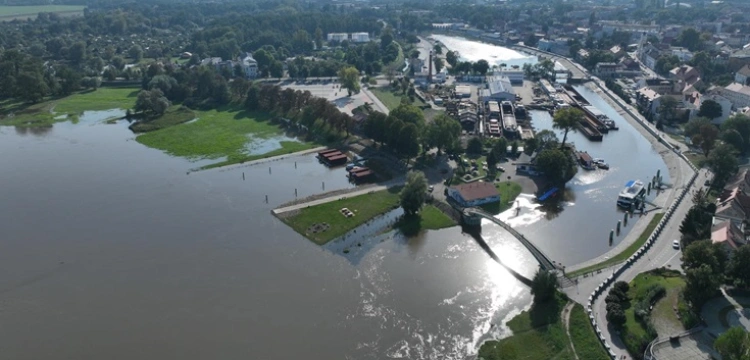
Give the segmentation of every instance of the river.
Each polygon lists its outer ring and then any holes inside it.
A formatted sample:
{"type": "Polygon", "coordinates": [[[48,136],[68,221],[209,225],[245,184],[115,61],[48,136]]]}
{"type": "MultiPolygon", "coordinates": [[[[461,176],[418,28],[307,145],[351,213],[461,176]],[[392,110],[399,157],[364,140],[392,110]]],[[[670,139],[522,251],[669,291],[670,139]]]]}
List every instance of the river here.
{"type": "MultiPolygon", "coordinates": [[[[77,124],[59,123],[48,129],[17,129],[0,126],[0,185],[0,230],[0,346],[4,357],[21,360],[87,358],[125,359],[140,358],[225,359],[352,358],[465,359],[476,353],[483,340],[510,335],[502,324],[530,304],[529,290],[491,259],[470,236],[461,233],[460,227],[428,232],[410,239],[390,233],[377,236],[377,229],[366,229],[360,245],[343,254],[344,244],[335,241],[320,248],[272,217],[269,210],[294,199],[295,188],[301,198],[326,190],[350,187],[342,169],[328,170],[310,154],[256,165],[190,172],[197,164],[139,145],[125,123],[107,124],[101,121],[119,111],[86,113],[77,124]]],[[[581,173],[568,185],[571,196],[557,215],[535,209],[526,196],[520,199],[527,207],[521,216],[502,215],[555,260],[571,265],[607,251],[607,234],[620,216],[614,198],[628,178],[645,178],[660,168],[666,177],[664,164],[646,141],[595,94],[583,92],[589,100],[616,121],[622,130],[606,136],[603,143],[592,143],[575,133],[568,136],[578,147],[608,161],[613,167],[609,172],[581,173]]],[[[504,231],[485,222],[481,234],[505,264],[530,278],[537,266],[530,254],[504,231]]],[[[539,129],[550,126],[550,120],[535,112],[533,123],[539,129]]]]}
{"type": "MultiPolygon", "coordinates": [[[[411,240],[391,234],[365,239],[347,255],[336,242],[320,248],[290,229],[270,214],[272,208],[294,199],[294,188],[301,198],[322,191],[350,187],[342,169],[329,170],[309,155],[254,165],[188,173],[196,164],[137,144],[126,123],[108,124],[101,121],[117,111],[87,113],[78,124],[59,123],[50,129],[29,130],[0,127],[0,181],[0,230],[0,348],[8,359],[133,358],[231,359],[356,358],[462,359],[476,352],[483,339],[509,335],[500,324],[529,304],[528,290],[485,254],[473,239],[456,228],[428,232],[411,240]]],[[[531,277],[536,265],[518,244],[498,229],[488,229],[484,235],[508,265],[531,277]]]]}
{"type": "Polygon", "coordinates": [[[490,66],[504,64],[508,66],[516,65],[521,67],[526,63],[535,64],[537,60],[536,56],[524,54],[511,49],[482,42],[468,40],[462,37],[434,34],[429,37],[444,45],[449,50],[458,52],[462,61],[468,61],[475,62],[483,59],[489,62],[490,66]]]}

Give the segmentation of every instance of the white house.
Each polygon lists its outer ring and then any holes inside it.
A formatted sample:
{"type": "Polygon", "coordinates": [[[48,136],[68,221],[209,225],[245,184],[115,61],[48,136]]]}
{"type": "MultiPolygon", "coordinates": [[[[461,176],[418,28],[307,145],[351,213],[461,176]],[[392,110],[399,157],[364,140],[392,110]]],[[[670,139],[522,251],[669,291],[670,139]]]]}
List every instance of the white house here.
{"type": "Polygon", "coordinates": [[[253,79],[257,77],[258,73],[258,67],[257,62],[250,53],[245,53],[245,56],[240,56],[239,60],[239,64],[243,72],[244,76],[248,79],[253,79]]]}
{"type": "Polygon", "coordinates": [[[496,188],[493,183],[485,182],[473,182],[475,183],[462,184],[448,188],[448,197],[464,207],[472,207],[494,202],[500,201],[500,196],[496,188]]]}
{"type": "Polygon", "coordinates": [[[345,40],[348,40],[348,33],[328,33],[327,36],[327,41],[332,42],[341,42],[345,40]]]}
{"type": "Polygon", "coordinates": [[[366,32],[360,32],[356,33],[352,33],[351,36],[351,41],[357,43],[361,43],[368,42],[370,41],[369,34],[366,32]]]}

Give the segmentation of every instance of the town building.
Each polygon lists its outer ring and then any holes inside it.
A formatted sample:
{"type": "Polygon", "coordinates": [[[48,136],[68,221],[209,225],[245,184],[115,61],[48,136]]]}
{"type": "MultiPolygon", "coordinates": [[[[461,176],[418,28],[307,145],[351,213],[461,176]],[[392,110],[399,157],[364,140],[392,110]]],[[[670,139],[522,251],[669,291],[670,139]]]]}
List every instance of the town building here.
{"type": "Polygon", "coordinates": [[[735,75],[734,81],[737,83],[744,85],[748,85],[748,80],[750,80],[750,65],[744,65],[741,69],[736,72],[735,75]]]}
{"type": "Polygon", "coordinates": [[[690,111],[689,119],[692,119],[697,116],[701,106],[706,100],[711,100],[719,104],[722,109],[722,115],[711,120],[712,123],[716,125],[721,125],[728,119],[731,113],[732,103],[726,98],[718,94],[713,93],[701,94],[697,91],[692,94],[685,96],[684,107],[690,111]]]}
{"type": "Polygon", "coordinates": [[[699,71],[695,68],[687,65],[681,65],[670,70],[669,78],[675,81],[674,91],[686,94],[696,91],[696,87],[700,86],[702,82],[699,71]]]}
{"type": "Polygon", "coordinates": [[[750,172],[746,169],[742,169],[731,179],[727,183],[724,188],[722,193],[717,200],[717,207],[714,215],[711,239],[713,243],[720,243],[726,245],[726,249],[731,251],[739,246],[748,244],[745,225],[748,221],[748,215],[750,215],[750,184],[750,172]]]}
{"type": "Polygon", "coordinates": [[[655,69],[658,58],[662,55],[662,51],[650,44],[646,44],[643,48],[639,53],[639,58],[644,65],[653,71],[655,69]]]}
{"type": "Polygon", "coordinates": [[[615,59],[619,59],[620,58],[626,54],[625,50],[624,50],[618,45],[616,45],[609,49],[609,51],[614,55],[615,59]]]}
{"type": "Polygon", "coordinates": [[[493,183],[487,182],[473,182],[475,183],[462,184],[448,188],[448,197],[462,207],[473,207],[489,203],[497,202],[501,201],[499,193],[493,183]]]}
{"type": "Polygon", "coordinates": [[[671,54],[675,56],[682,62],[686,62],[690,61],[693,57],[693,53],[688,50],[688,49],[680,47],[672,47],[670,50],[671,54]]]}
{"type": "Polygon", "coordinates": [[[522,69],[502,68],[493,74],[503,77],[507,77],[512,84],[518,84],[523,83],[525,77],[525,73],[522,69]]]}
{"type": "Polygon", "coordinates": [[[345,40],[348,40],[348,33],[328,33],[327,36],[327,41],[330,42],[341,42],[345,40]]]}
{"type": "Polygon", "coordinates": [[[360,32],[356,33],[352,33],[351,36],[351,41],[355,43],[362,43],[369,42],[370,40],[369,34],[365,32],[360,32]]]}
{"type": "Polygon", "coordinates": [[[490,101],[495,101],[499,102],[504,101],[515,101],[515,93],[510,82],[509,78],[500,76],[487,77],[487,88],[479,90],[479,96],[482,102],[486,103],[490,101]]]}
{"type": "Polygon", "coordinates": [[[659,109],[661,95],[652,89],[647,87],[636,90],[635,96],[638,107],[641,111],[647,114],[655,115],[659,109]]]}
{"type": "Polygon", "coordinates": [[[613,77],[617,76],[617,74],[619,67],[618,63],[608,62],[601,62],[596,64],[595,69],[595,74],[599,77],[604,79],[613,77]]]}
{"type": "Polygon", "coordinates": [[[750,106],[750,87],[743,85],[739,83],[733,83],[723,88],[719,87],[713,89],[732,103],[732,108],[737,109],[745,107],[750,106]]]}

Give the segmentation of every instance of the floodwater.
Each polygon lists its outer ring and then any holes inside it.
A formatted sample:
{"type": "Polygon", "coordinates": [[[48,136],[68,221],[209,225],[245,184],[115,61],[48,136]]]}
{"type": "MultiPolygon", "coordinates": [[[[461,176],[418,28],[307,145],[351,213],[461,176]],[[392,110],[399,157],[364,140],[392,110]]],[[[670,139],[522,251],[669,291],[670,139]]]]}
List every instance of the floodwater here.
{"type": "MultiPolygon", "coordinates": [[[[616,206],[616,198],[628,181],[638,179],[648,183],[659,170],[665,184],[669,182],[669,174],[663,160],[647,139],[642,136],[638,131],[597,94],[582,86],[575,86],[576,90],[589,102],[617,123],[619,130],[606,133],[602,142],[592,142],[579,132],[569,132],[567,142],[573,142],[579,151],[587,151],[592,157],[604,159],[610,166],[609,170],[600,170],[589,171],[579,168],[577,175],[567,186],[561,208],[553,211],[546,211],[531,203],[524,208],[524,214],[517,220],[510,218],[509,222],[525,235],[555,261],[561,262],[565,265],[573,265],[600,255],[617,245],[627,234],[631,227],[625,227],[610,246],[609,239],[610,230],[615,229],[618,220],[623,220],[624,213],[616,206]]],[[[531,111],[532,124],[537,131],[552,130],[552,118],[547,111],[531,111]]],[[[562,141],[562,132],[556,131],[558,138],[562,141]]],[[[655,192],[651,193],[650,199],[655,198],[655,192]]]]}
{"type": "Polygon", "coordinates": [[[536,56],[527,55],[508,48],[471,40],[461,37],[433,34],[430,37],[438,41],[451,51],[458,51],[462,61],[468,61],[475,62],[484,59],[491,65],[499,65],[504,63],[508,66],[518,65],[519,67],[526,63],[535,64],[537,60],[536,56]]]}
{"type": "MultiPolygon", "coordinates": [[[[429,232],[410,239],[375,229],[388,223],[390,214],[361,230],[362,236],[339,240],[321,247],[301,237],[270,214],[270,210],[299,196],[350,187],[343,168],[331,170],[319,164],[312,154],[263,163],[190,173],[196,164],[138,144],[124,121],[109,125],[104,121],[118,111],[88,112],[75,124],[66,121],[45,129],[19,129],[0,127],[0,183],[3,187],[0,196],[0,348],[5,359],[207,359],[287,359],[291,358],[354,359],[408,358],[413,359],[464,359],[475,353],[484,339],[510,335],[502,323],[530,304],[529,292],[458,227],[429,232]]],[[[484,237],[507,265],[530,277],[537,266],[531,256],[514,240],[497,227],[485,226],[484,237]]]]}

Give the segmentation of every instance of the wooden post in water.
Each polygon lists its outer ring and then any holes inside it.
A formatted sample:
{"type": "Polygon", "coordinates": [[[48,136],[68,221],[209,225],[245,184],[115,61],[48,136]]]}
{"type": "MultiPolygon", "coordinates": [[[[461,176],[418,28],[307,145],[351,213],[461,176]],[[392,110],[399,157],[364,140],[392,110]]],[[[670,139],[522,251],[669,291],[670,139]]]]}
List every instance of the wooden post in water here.
{"type": "Polygon", "coordinates": [[[297,164],[296,160],[294,164],[295,168],[296,170],[297,168],[297,164]]]}
{"type": "Polygon", "coordinates": [[[297,197],[298,193],[297,189],[295,187],[295,197],[297,197]]]}
{"type": "Polygon", "coordinates": [[[268,195],[265,195],[265,202],[268,203],[268,195]]]}
{"type": "Polygon", "coordinates": [[[322,182],[322,189],[325,190],[325,182],[322,182]]]}
{"type": "Polygon", "coordinates": [[[272,173],[271,168],[270,166],[269,168],[269,174],[271,174],[272,173]]]}
{"type": "Polygon", "coordinates": [[[245,179],[245,174],[243,171],[242,176],[244,182],[245,179]]]}

